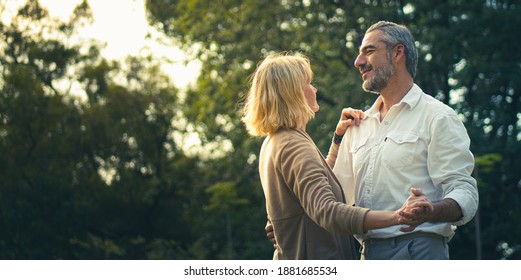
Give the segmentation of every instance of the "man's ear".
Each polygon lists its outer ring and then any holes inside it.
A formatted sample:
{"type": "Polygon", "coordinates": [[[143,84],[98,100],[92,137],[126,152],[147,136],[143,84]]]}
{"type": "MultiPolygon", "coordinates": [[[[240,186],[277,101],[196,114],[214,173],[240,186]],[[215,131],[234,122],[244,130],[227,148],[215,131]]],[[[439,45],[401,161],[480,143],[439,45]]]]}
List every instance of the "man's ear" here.
{"type": "Polygon", "coordinates": [[[398,45],[394,47],[393,54],[393,60],[395,60],[397,62],[402,59],[405,59],[405,48],[403,44],[398,44],[398,45]]]}

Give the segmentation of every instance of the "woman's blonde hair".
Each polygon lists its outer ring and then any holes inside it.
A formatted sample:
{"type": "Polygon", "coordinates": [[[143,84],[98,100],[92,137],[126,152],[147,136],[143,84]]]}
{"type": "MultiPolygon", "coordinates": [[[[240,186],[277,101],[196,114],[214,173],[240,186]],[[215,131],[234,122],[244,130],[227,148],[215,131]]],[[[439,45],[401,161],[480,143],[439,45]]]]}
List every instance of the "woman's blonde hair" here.
{"type": "Polygon", "coordinates": [[[311,81],[313,74],[310,67],[309,59],[304,55],[300,53],[278,53],[267,56],[257,67],[251,80],[251,85],[248,93],[243,111],[243,120],[249,133],[254,136],[264,136],[274,132],[281,128],[295,128],[305,123],[314,117],[314,112],[309,106],[304,95],[304,84],[311,81]]]}

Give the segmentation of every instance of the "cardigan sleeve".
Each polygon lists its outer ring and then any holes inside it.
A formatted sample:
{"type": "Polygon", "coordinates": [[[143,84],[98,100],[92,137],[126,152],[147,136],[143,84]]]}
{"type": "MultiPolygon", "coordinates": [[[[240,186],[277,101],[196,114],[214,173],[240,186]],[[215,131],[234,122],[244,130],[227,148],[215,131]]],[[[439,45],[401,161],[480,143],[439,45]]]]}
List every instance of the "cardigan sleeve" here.
{"type": "Polygon", "coordinates": [[[339,148],[339,144],[335,144],[332,140],[331,144],[326,160],[331,169],[333,169],[335,165],[336,160],[338,153],[339,148]]]}
{"type": "Polygon", "coordinates": [[[316,223],[328,231],[349,234],[362,234],[364,218],[369,209],[348,205],[338,199],[335,195],[334,190],[338,193],[342,193],[341,187],[336,180],[330,180],[334,175],[331,171],[325,164],[321,154],[317,150],[315,145],[309,139],[294,139],[283,145],[279,155],[280,164],[282,173],[288,186],[295,195],[299,201],[307,215],[316,223]]]}

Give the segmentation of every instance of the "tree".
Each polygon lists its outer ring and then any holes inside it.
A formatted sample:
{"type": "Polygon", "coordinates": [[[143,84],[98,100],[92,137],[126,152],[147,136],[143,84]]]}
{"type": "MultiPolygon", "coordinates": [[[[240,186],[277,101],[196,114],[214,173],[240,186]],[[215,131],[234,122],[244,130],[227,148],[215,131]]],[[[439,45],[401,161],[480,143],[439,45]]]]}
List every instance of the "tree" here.
{"type": "Polygon", "coordinates": [[[71,43],[78,25],[90,21],[90,8],[85,0],[75,10],[70,22],[64,23],[50,18],[47,11],[36,0],[30,0],[23,5],[9,24],[0,23],[0,32],[6,38],[0,42],[1,77],[0,82],[0,149],[2,156],[0,163],[0,226],[4,229],[0,234],[0,259],[172,259],[193,257],[189,250],[195,240],[190,214],[201,215],[200,203],[190,200],[205,191],[196,184],[200,173],[197,156],[187,157],[173,137],[185,129],[179,120],[178,91],[165,74],[160,72],[159,62],[151,57],[129,57],[125,65],[100,58],[98,42],[71,43]]]}

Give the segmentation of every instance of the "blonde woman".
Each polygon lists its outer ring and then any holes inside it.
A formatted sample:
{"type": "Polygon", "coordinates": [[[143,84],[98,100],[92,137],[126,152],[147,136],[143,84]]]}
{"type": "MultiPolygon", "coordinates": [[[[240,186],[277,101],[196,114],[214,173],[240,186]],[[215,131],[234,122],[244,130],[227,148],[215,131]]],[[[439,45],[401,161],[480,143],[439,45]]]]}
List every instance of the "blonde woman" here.
{"type": "MultiPolygon", "coordinates": [[[[308,58],[300,53],[282,53],[268,56],[258,66],[251,80],[251,87],[245,101],[243,121],[249,133],[253,136],[266,136],[260,152],[259,163],[260,178],[266,200],[267,215],[273,226],[276,243],[273,259],[357,259],[352,234],[360,234],[370,229],[386,227],[403,223],[408,224],[414,223],[400,217],[400,211],[373,211],[369,209],[347,205],[341,186],[328,164],[306,131],[306,125],[319,109],[316,99],[317,90],[312,84],[313,75],[308,58]]],[[[417,200],[415,207],[424,206],[417,200]]],[[[412,204],[412,197],[407,203],[412,204]]],[[[406,203],[400,210],[405,210],[406,203]]]]}

